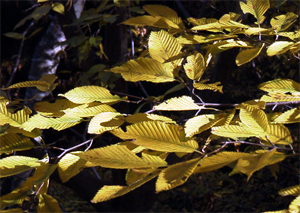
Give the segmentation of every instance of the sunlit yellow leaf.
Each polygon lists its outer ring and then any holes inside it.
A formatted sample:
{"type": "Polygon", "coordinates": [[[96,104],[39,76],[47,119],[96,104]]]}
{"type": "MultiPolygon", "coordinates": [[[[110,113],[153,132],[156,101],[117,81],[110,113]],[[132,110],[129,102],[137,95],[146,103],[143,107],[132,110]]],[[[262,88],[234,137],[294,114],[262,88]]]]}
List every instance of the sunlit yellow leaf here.
{"type": "Polygon", "coordinates": [[[291,40],[295,40],[299,38],[300,38],[300,30],[297,30],[293,32],[281,32],[277,33],[277,35],[290,38],[291,40]]]}
{"type": "Polygon", "coordinates": [[[32,111],[29,108],[25,107],[24,109],[20,110],[15,113],[10,113],[7,108],[7,106],[5,102],[1,102],[0,105],[0,125],[9,124],[12,126],[17,127],[19,127],[25,122],[29,119],[29,115],[30,115],[32,111]]]}
{"type": "Polygon", "coordinates": [[[236,173],[241,172],[247,175],[249,180],[252,175],[254,172],[259,170],[268,165],[274,164],[278,162],[282,161],[285,159],[286,155],[282,153],[276,151],[276,149],[272,149],[271,151],[263,151],[263,152],[259,154],[255,154],[251,156],[245,157],[240,158],[234,168],[231,174],[235,174],[236,173]]]}
{"type": "Polygon", "coordinates": [[[91,117],[103,112],[116,112],[116,110],[110,106],[106,104],[102,104],[91,106],[88,105],[88,104],[84,104],[77,107],[71,108],[69,108],[62,111],[65,113],[73,116],[84,117],[91,117]]]}
{"type": "Polygon", "coordinates": [[[247,25],[245,25],[235,21],[229,20],[225,22],[221,20],[220,21],[207,24],[195,26],[196,27],[191,28],[191,30],[199,30],[203,31],[203,30],[215,32],[219,32],[222,29],[227,29],[244,28],[249,28],[249,26],[247,25]]]}
{"type": "Polygon", "coordinates": [[[267,95],[263,95],[260,99],[261,101],[268,102],[299,102],[300,100],[300,95],[294,96],[295,95],[290,95],[274,93],[270,93],[267,95]]]}
{"type": "Polygon", "coordinates": [[[184,28],[184,25],[182,19],[177,15],[176,11],[175,11],[168,7],[163,5],[158,5],[150,4],[152,5],[147,5],[143,6],[143,9],[148,13],[154,17],[159,16],[163,17],[171,21],[177,25],[181,28],[184,28]]]}
{"type": "Polygon", "coordinates": [[[13,155],[15,156],[11,156],[0,159],[0,176],[1,178],[14,175],[31,169],[39,166],[41,164],[37,161],[39,160],[36,158],[21,156],[13,155]]]}
{"type": "Polygon", "coordinates": [[[140,179],[127,186],[122,186],[116,185],[110,186],[106,185],[99,190],[92,200],[93,203],[101,202],[109,200],[123,195],[131,191],[154,178],[159,174],[160,170],[157,170],[147,176],[140,179]]]}
{"type": "Polygon", "coordinates": [[[71,178],[76,175],[84,168],[85,168],[86,160],[83,159],[76,155],[69,153],[68,152],[58,163],[58,171],[61,181],[64,182],[68,181],[71,178]]]}
{"type": "Polygon", "coordinates": [[[267,51],[266,51],[268,56],[272,56],[282,54],[290,50],[291,48],[294,44],[294,42],[282,41],[276,41],[268,47],[267,51]]]}
{"type": "Polygon", "coordinates": [[[50,195],[44,194],[40,194],[39,197],[39,202],[37,207],[37,211],[38,213],[51,212],[56,212],[58,213],[63,212],[60,207],[56,199],[50,195]]]}
{"type": "Polygon", "coordinates": [[[209,43],[213,41],[215,41],[227,39],[238,37],[236,35],[218,34],[213,34],[206,36],[202,36],[198,35],[186,34],[188,35],[184,35],[177,37],[177,41],[178,40],[180,44],[194,44],[209,43]]]}
{"type": "Polygon", "coordinates": [[[245,126],[233,125],[226,125],[222,126],[212,127],[212,134],[224,137],[233,138],[231,139],[236,139],[240,137],[242,138],[247,137],[259,136],[261,134],[254,131],[253,132],[251,128],[245,126]]]}
{"type": "Polygon", "coordinates": [[[117,67],[115,67],[109,70],[110,72],[119,73],[121,74],[123,78],[127,81],[137,82],[138,81],[148,81],[156,83],[171,82],[175,80],[173,74],[173,70],[169,70],[165,65],[153,59],[149,58],[139,58],[135,60],[131,60],[127,62],[121,66],[117,67]]]}
{"type": "Polygon", "coordinates": [[[264,15],[266,11],[270,8],[270,5],[269,0],[262,0],[264,1],[258,0],[247,0],[247,1],[246,5],[244,2],[240,1],[240,6],[244,14],[245,13],[249,13],[253,15],[257,20],[256,24],[260,25],[263,21],[264,21],[265,17],[264,15]]]}
{"type": "Polygon", "coordinates": [[[214,155],[207,157],[204,158],[199,161],[198,165],[195,169],[194,173],[199,173],[211,171],[221,168],[232,163],[233,162],[237,161],[239,158],[251,156],[252,155],[248,153],[238,152],[219,152],[215,155],[214,155]]]}
{"type": "Polygon", "coordinates": [[[271,25],[277,32],[287,30],[287,28],[293,24],[296,20],[298,17],[299,16],[291,12],[286,13],[288,14],[282,15],[276,16],[276,17],[271,19],[270,23],[271,25]]]}
{"type": "Polygon", "coordinates": [[[292,195],[296,196],[300,194],[300,185],[293,185],[295,186],[291,186],[280,190],[278,192],[279,195],[284,196],[292,195]]]}
{"type": "Polygon", "coordinates": [[[198,147],[197,141],[191,140],[187,140],[187,139],[183,130],[179,125],[171,124],[166,124],[165,122],[157,121],[150,121],[146,122],[136,123],[126,127],[128,128],[126,132],[120,129],[116,129],[111,132],[118,137],[125,139],[135,139],[133,142],[134,144],[142,146],[149,149],[166,152],[182,152],[191,153],[195,151],[198,147]]]}
{"type": "Polygon", "coordinates": [[[288,110],[283,113],[274,119],[274,122],[277,123],[287,124],[290,123],[298,123],[300,120],[300,112],[299,108],[295,108],[288,110]]]}
{"type": "Polygon", "coordinates": [[[270,33],[274,31],[271,29],[262,28],[258,27],[251,27],[247,29],[243,32],[247,35],[257,35],[265,33],[270,33]]]}
{"type": "Polygon", "coordinates": [[[300,210],[300,196],[298,196],[290,203],[289,208],[289,212],[295,213],[293,212],[299,212],[300,210]]]}
{"type": "Polygon", "coordinates": [[[153,107],[155,110],[164,111],[177,111],[194,110],[198,110],[202,108],[203,108],[194,103],[194,101],[191,97],[187,96],[182,96],[177,98],[177,97],[169,99],[158,105],[153,107]]]}
{"type": "Polygon", "coordinates": [[[200,83],[193,83],[193,87],[199,90],[213,90],[214,92],[218,92],[223,93],[222,88],[224,87],[221,84],[221,82],[217,82],[209,84],[198,82],[200,83]]]}
{"type": "Polygon", "coordinates": [[[165,190],[169,190],[180,185],[181,185],[186,182],[189,177],[193,172],[197,165],[200,159],[196,158],[191,160],[174,164],[162,170],[158,177],[156,184],[156,192],[160,192],[165,190]]]}
{"type": "Polygon", "coordinates": [[[159,19],[159,17],[155,17],[147,15],[142,16],[134,17],[133,17],[121,23],[124,24],[128,25],[145,26],[154,26],[154,25],[159,19]]]}
{"type": "Polygon", "coordinates": [[[123,100],[123,99],[116,95],[112,95],[109,91],[109,90],[103,87],[97,86],[83,86],[81,87],[77,87],[71,90],[64,94],[60,94],[60,96],[62,96],[66,98],[75,103],[80,104],[90,103],[96,101],[103,103],[111,104],[116,103],[123,100]]]}
{"type": "Polygon", "coordinates": [[[187,63],[183,66],[187,76],[192,80],[194,80],[199,81],[202,76],[204,72],[205,67],[205,63],[203,55],[200,53],[198,53],[187,57],[187,63]]]}
{"type": "Polygon", "coordinates": [[[102,112],[93,117],[90,122],[88,128],[88,133],[93,134],[101,134],[104,132],[112,130],[122,125],[124,122],[123,116],[118,112],[102,112]]]}
{"type": "Polygon", "coordinates": [[[300,84],[290,79],[276,79],[260,84],[258,87],[259,89],[270,93],[271,92],[284,93],[299,94],[300,92],[300,84]]]}
{"type": "Polygon", "coordinates": [[[86,165],[89,166],[99,166],[107,168],[116,168],[121,169],[136,168],[159,167],[166,166],[168,163],[158,156],[150,156],[150,155],[139,157],[128,149],[125,145],[112,145],[104,147],[90,150],[80,153],[76,153],[76,155],[85,160],[88,161],[86,165]]]}
{"type": "Polygon", "coordinates": [[[31,131],[35,128],[43,129],[47,129],[52,128],[59,131],[70,127],[75,125],[81,122],[81,119],[82,118],[69,115],[63,115],[62,117],[58,118],[48,118],[43,116],[39,114],[37,114],[33,116],[28,120],[24,123],[23,123],[21,127],[25,130],[27,131],[31,131]]]}
{"type": "Polygon", "coordinates": [[[0,142],[1,140],[0,147],[0,154],[2,154],[4,153],[8,154],[14,151],[26,150],[30,149],[34,147],[34,145],[28,137],[22,137],[17,134],[12,133],[8,133],[1,136],[0,137],[0,142]]]}
{"type": "Polygon", "coordinates": [[[290,132],[288,128],[281,124],[269,124],[266,132],[266,136],[264,137],[260,137],[264,140],[270,141],[275,144],[281,144],[288,145],[292,143],[293,141],[290,132]]]}
{"type": "Polygon", "coordinates": [[[51,3],[52,9],[52,10],[58,13],[63,14],[64,14],[64,5],[60,3],[56,2],[52,4],[51,3]]]}
{"type": "MultiPolygon", "coordinates": [[[[163,30],[162,30],[158,32],[151,31],[153,32],[150,33],[148,45],[149,49],[149,53],[152,58],[162,63],[163,63],[167,60],[173,57],[178,57],[182,54],[181,51],[182,46],[179,43],[177,39],[170,34],[163,30]]],[[[175,60],[174,60],[170,62],[171,66],[175,68],[181,64],[182,58],[179,59],[175,60]]]]}
{"type": "Polygon", "coordinates": [[[260,53],[264,46],[264,43],[261,47],[257,47],[255,48],[242,50],[241,53],[240,51],[236,57],[236,61],[235,59],[237,65],[240,66],[251,61],[260,54],[260,53]]]}
{"type": "Polygon", "coordinates": [[[250,105],[245,104],[241,104],[239,108],[240,109],[240,113],[239,115],[241,120],[246,126],[260,134],[261,133],[265,132],[267,130],[268,122],[267,116],[264,112],[263,110],[253,107],[250,105]]]}

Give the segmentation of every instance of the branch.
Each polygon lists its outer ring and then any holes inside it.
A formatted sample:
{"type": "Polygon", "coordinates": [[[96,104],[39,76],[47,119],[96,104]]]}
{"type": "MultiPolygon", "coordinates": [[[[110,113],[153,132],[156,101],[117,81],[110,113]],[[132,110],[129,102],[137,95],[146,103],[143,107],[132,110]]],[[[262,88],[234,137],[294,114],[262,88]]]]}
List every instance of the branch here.
{"type": "MultiPolygon", "coordinates": [[[[240,104],[236,103],[232,104],[214,103],[196,103],[197,105],[202,106],[207,106],[224,107],[234,107],[240,104]]],[[[288,102],[270,102],[266,103],[266,106],[283,105],[294,104],[300,104],[300,101],[292,101],[288,102]]]]}

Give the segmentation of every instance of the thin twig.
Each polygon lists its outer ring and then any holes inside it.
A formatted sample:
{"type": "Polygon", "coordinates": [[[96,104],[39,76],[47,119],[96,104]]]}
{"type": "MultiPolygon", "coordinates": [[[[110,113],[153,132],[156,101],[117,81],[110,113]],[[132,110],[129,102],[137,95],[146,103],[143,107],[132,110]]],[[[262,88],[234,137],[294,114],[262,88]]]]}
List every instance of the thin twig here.
{"type": "MultiPolygon", "coordinates": [[[[23,49],[23,48],[25,41],[25,37],[28,32],[34,24],[34,21],[32,21],[24,31],[23,34],[22,32],[23,37],[21,41],[21,42],[18,53],[12,72],[8,81],[6,84],[6,88],[10,86],[13,80],[18,68],[18,66],[20,62],[21,56],[23,49]]],[[[10,93],[8,92],[7,92],[8,94],[10,93]]]]}
{"type": "MultiPolygon", "coordinates": [[[[197,105],[202,106],[207,106],[224,107],[234,107],[240,104],[236,103],[228,104],[224,103],[226,104],[220,103],[196,103],[197,105]]],[[[270,102],[266,103],[266,106],[283,105],[294,104],[300,104],[300,101],[292,101],[288,102],[270,102]]]]}

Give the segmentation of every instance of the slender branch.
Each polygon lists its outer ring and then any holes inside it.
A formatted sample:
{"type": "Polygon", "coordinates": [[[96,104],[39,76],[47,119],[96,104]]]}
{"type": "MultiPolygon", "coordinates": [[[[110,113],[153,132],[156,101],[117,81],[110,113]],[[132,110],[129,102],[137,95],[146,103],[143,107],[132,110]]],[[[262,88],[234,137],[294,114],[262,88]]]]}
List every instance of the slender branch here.
{"type": "Polygon", "coordinates": [[[255,143],[244,141],[226,141],[221,143],[225,143],[224,144],[222,147],[225,145],[225,146],[229,144],[235,144],[237,143],[242,144],[246,144],[250,145],[259,146],[267,148],[274,148],[284,150],[290,151],[294,151],[294,149],[282,147],[275,146],[275,145],[273,146],[261,144],[255,143]]]}
{"type": "Polygon", "coordinates": [[[11,84],[17,71],[19,63],[20,63],[21,56],[23,49],[23,48],[25,41],[25,37],[28,32],[34,24],[34,21],[32,21],[24,31],[23,34],[22,32],[23,37],[21,41],[21,42],[18,53],[12,72],[8,81],[6,84],[6,87],[9,87],[11,84]]]}
{"type": "MultiPolygon", "coordinates": [[[[236,103],[229,104],[217,103],[195,103],[198,105],[203,106],[207,106],[224,107],[234,107],[240,104],[236,103]]],[[[292,104],[300,104],[300,101],[292,101],[288,102],[270,102],[266,103],[266,106],[283,105],[292,104]]]]}

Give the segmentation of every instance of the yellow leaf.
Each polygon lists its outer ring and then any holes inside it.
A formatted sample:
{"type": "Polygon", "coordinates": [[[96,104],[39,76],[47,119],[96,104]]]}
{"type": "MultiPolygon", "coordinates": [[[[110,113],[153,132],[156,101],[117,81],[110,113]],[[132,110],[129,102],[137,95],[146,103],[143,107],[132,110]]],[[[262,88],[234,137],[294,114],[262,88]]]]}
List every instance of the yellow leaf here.
{"type": "Polygon", "coordinates": [[[194,101],[191,97],[187,96],[182,96],[177,98],[177,97],[169,99],[158,105],[153,107],[155,110],[164,111],[177,111],[194,110],[198,110],[205,107],[201,107],[194,103],[194,101]]]}
{"type": "Polygon", "coordinates": [[[138,113],[129,116],[125,118],[126,122],[131,123],[136,123],[146,121],[163,121],[163,122],[176,124],[177,123],[170,118],[165,116],[154,114],[138,113]]]}
{"type": "Polygon", "coordinates": [[[253,107],[250,105],[245,104],[241,104],[238,108],[240,109],[240,113],[239,115],[241,120],[248,128],[252,129],[253,132],[257,132],[257,134],[260,134],[265,132],[266,130],[267,132],[268,125],[268,121],[267,116],[264,112],[263,110],[253,107]]]}
{"type": "Polygon", "coordinates": [[[207,157],[204,158],[199,161],[197,168],[196,167],[194,173],[201,173],[215,170],[221,168],[234,162],[238,160],[239,158],[251,156],[252,155],[248,153],[238,152],[218,152],[217,154],[207,157]]]}
{"type": "Polygon", "coordinates": [[[251,156],[245,157],[240,158],[234,168],[231,174],[234,174],[238,172],[242,172],[248,176],[247,180],[249,180],[252,175],[254,172],[259,170],[268,165],[271,165],[284,160],[286,156],[282,153],[276,152],[276,149],[272,149],[271,151],[260,150],[264,152],[259,154],[255,154],[251,156]]]}
{"type": "Polygon", "coordinates": [[[101,202],[109,200],[123,195],[131,191],[154,178],[159,174],[160,170],[157,170],[152,173],[134,182],[127,186],[122,186],[116,185],[110,186],[106,185],[99,190],[92,200],[93,203],[101,202]]]}
{"type": "Polygon", "coordinates": [[[191,160],[174,164],[162,170],[158,177],[156,184],[156,192],[160,192],[164,190],[169,190],[180,185],[181,185],[187,181],[187,180],[193,172],[197,165],[200,159],[196,158],[191,160]]]}
{"type": "Polygon", "coordinates": [[[300,194],[300,185],[295,185],[293,186],[292,186],[282,189],[278,191],[278,194],[282,196],[287,196],[291,195],[296,196],[300,194]]]}
{"type": "Polygon", "coordinates": [[[37,158],[34,158],[22,156],[13,155],[15,156],[11,156],[0,159],[0,176],[1,178],[14,175],[31,169],[39,166],[40,164],[37,158]]]}
{"type": "Polygon", "coordinates": [[[264,137],[263,135],[261,138],[266,141],[270,141],[275,144],[281,144],[288,145],[292,143],[293,141],[290,132],[288,128],[281,124],[269,124],[266,132],[266,136],[264,137]]]}
{"type": "Polygon", "coordinates": [[[295,40],[299,38],[300,38],[300,30],[297,30],[293,32],[281,32],[277,33],[277,35],[290,38],[291,40],[295,40]]]}
{"type": "Polygon", "coordinates": [[[71,178],[76,175],[83,169],[86,167],[85,165],[87,161],[74,154],[70,153],[67,153],[58,163],[58,171],[60,178],[62,182],[66,182],[71,178]]]}
{"type": "Polygon", "coordinates": [[[218,92],[223,93],[222,89],[223,87],[221,84],[220,86],[221,82],[217,82],[209,84],[205,84],[200,82],[198,83],[193,83],[193,87],[199,90],[213,90],[214,92],[218,92]]]}
{"type": "Polygon", "coordinates": [[[59,94],[59,95],[64,97],[75,103],[79,104],[83,104],[90,103],[96,101],[103,103],[111,104],[116,103],[122,100],[119,96],[115,95],[111,95],[111,93],[106,88],[98,86],[84,86],[80,87],[77,87],[71,90],[64,94],[59,94]]]}
{"type": "Polygon", "coordinates": [[[85,160],[88,161],[86,165],[90,167],[91,166],[99,166],[107,168],[125,169],[132,168],[136,168],[159,167],[167,166],[167,162],[158,156],[143,155],[142,158],[139,157],[129,150],[126,146],[122,145],[113,145],[104,147],[90,150],[80,153],[76,153],[76,155],[85,160]]]}
{"type": "Polygon", "coordinates": [[[246,126],[232,125],[226,125],[222,126],[212,127],[212,131],[211,132],[212,134],[224,137],[226,137],[234,139],[240,138],[257,136],[257,137],[261,134],[259,133],[254,131],[250,128],[246,126]]]}
{"type": "Polygon", "coordinates": [[[60,3],[56,2],[52,4],[51,3],[52,9],[52,10],[58,13],[63,14],[64,14],[65,10],[64,9],[64,5],[60,3]]]}
{"type": "Polygon", "coordinates": [[[242,50],[241,53],[240,51],[236,57],[236,63],[239,67],[240,66],[251,61],[260,54],[260,53],[264,46],[264,43],[261,47],[257,47],[255,48],[242,50]]]}
{"type": "Polygon", "coordinates": [[[247,1],[246,5],[244,2],[240,1],[240,6],[244,14],[245,13],[249,13],[253,15],[257,20],[256,24],[260,25],[264,20],[266,18],[263,16],[266,11],[270,8],[269,0],[262,0],[264,1],[258,0],[247,0],[247,1]]]}
{"type": "Polygon", "coordinates": [[[258,87],[259,89],[270,93],[271,92],[281,93],[285,93],[298,94],[299,96],[300,90],[300,84],[290,79],[276,79],[260,84],[258,87]]]}
{"type": "Polygon", "coordinates": [[[58,118],[48,118],[43,116],[39,114],[37,114],[33,116],[28,120],[24,123],[23,123],[21,127],[25,130],[27,131],[31,131],[36,128],[43,129],[47,129],[52,128],[59,131],[70,127],[75,125],[81,122],[81,119],[82,118],[69,115],[63,115],[62,117],[58,118]]]}
{"type": "Polygon", "coordinates": [[[63,111],[64,110],[78,106],[78,104],[76,104],[66,99],[58,99],[53,103],[51,103],[47,101],[39,102],[34,105],[34,110],[38,112],[40,114],[44,116],[56,117],[60,117],[65,114],[63,111]]]}
{"type": "Polygon", "coordinates": [[[25,107],[24,109],[20,110],[15,113],[9,113],[5,102],[1,102],[0,105],[0,125],[9,124],[12,126],[17,127],[19,127],[25,122],[29,119],[29,115],[30,115],[32,111],[29,108],[25,107]]]}
{"type": "Polygon", "coordinates": [[[123,115],[122,115],[118,112],[102,112],[93,117],[90,122],[88,128],[88,133],[93,134],[101,134],[104,132],[112,130],[120,126],[124,123],[123,115]]]}
{"type": "Polygon", "coordinates": [[[158,5],[150,4],[152,5],[147,5],[143,6],[143,8],[146,12],[155,17],[158,16],[164,17],[165,18],[171,21],[177,25],[181,28],[184,28],[184,25],[182,19],[179,17],[178,16],[176,12],[170,8],[166,6],[162,5],[158,5]]]}
{"type": "Polygon", "coordinates": [[[167,124],[163,122],[159,121],[147,121],[149,122],[144,122],[133,124],[127,127],[127,131],[125,132],[120,129],[116,129],[110,132],[119,137],[125,139],[135,139],[133,142],[134,144],[142,146],[149,149],[166,152],[182,152],[191,153],[195,151],[198,147],[197,141],[191,140],[187,140],[184,133],[182,129],[179,125],[171,124],[167,124]]]}
{"type": "Polygon", "coordinates": [[[283,113],[274,119],[274,122],[277,123],[289,124],[290,123],[298,123],[300,120],[300,109],[297,108],[293,108],[293,109],[288,110],[283,113]]]}
{"type": "Polygon", "coordinates": [[[205,67],[205,63],[203,55],[200,53],[198,53],[187,57],[187,63],[183,66],[187,76],[192,80],[194,80],[199,81],[202,76],[204,72],[205,67]]]}
{"type": "Polygon", "coordinates": [[[186,34],[188,35],[184,35],[177,37],[177,41],[178,40],[180,44],[194,44],[209,43],[213,41],[216,41],[226,39],[234,38],[238,37],[236,35],[218,34],[213,34],[209,35],[206,37],[198,35],[186,34]]]}
{"type": "Polygon", "coordinates": [[[249,28],[249,26],[247,25],[242,24],[238,22],[231,20],[229,20],[225,21],[221,19],[217,22],[214,22],[202,25],[194,26],[196,27],[191,28],[191,30],[199,30],[203,31],[204,30],[214,32],[222,32],[222,29],[227,29],[225,30],[240,28],[249,28]]]}
{"type": "MultiPolygon", "coordinates": [[[[163,30],[162,30],[158,32],[151,31],[153,32],[150,33],[148,45],[149,49],[149,53],[152,58],[162,63],[163,63],[167,60],[173,57],[177,57],[181,55],[181,50],[182,46],[179,43],[177,39],[170,34],[163,30]]],[[[170,62],[170,63],[173,68],[174,69],[181,64],[182,58],[176,60],[174,60],[170,62]]]]}
{"type": "Polygon", "coordinates": [[[8,133],[8,134],[1,135],[0,138],[1,143],[0,144],[0,155],[4,153],[9,154],[14,151],[28,150],[34,147],[34,145],[28,137],[22,137],[17,134],[12,133],[8,133]]]}
{"type": "Polygon", "coordinates": [[[287,30],[287,28],[293,24],[296,20],[298,17],[299,16],[291,12],[289,12],[285,15],[281,15],[277,16],[276,17],[271,19],[270,23],[271,25],[277,32],[287,30]]]}
{"type": "Polygon", "coordinates": [[[127,81],[137,82],[138,81],[147,81],[155,83],[159,83],[170,82],[175,81],[173,73],[173,70],[169,69],[168,70],[167,64],[163,64],[153,59],[149,58],[139,58],[135,60],[131,60],[127,62],[121,66],[117,67],[115,67],[109,70],[110,72],[119,73],[121,74],[123,78],[127,81]]]}
{"type": "Polygon", "coordinates": [[[73,116],[82,117],[91,117],[103,112],[116,112],[116,110],[110,106],[106,104],[102,104],[91,106],[88,105],[88,104],[84,104],[77,107],[71,108],[69,108],[62,111],[65,113],[73,116]]]}
{"type": "Polygon", "coordinates": [[[295,42],[281,41],[277,41],[275,42],[268,47],[267,51],[266,51],[268,56],[272,56],[282,54],[288,51],[293,47],[294,43],[295,42]]]}
{"type": "Polygon", "coordinates": [[[155,17],[147,15],[142,16],[134,17],[133,17],[121,23],[124,24],[128,25],[145,26],[154,26],[154,25],[159,19],[159,17],[155,17]]]}
{"type": "Polygon", "coordinates": [[[300,196],[298,196],[290,203],[289,208],[289,212],[294,213],[300,212],[300,196]]]}
{"type": "Polygon", "coordinates": [[[52,212],[56,212],[58,213],[63,212],[60,207],[56,199],[50,195],[44,194],[39,194],[39,201],[38,205],[37,210],[38,213],[52,212]]]}

